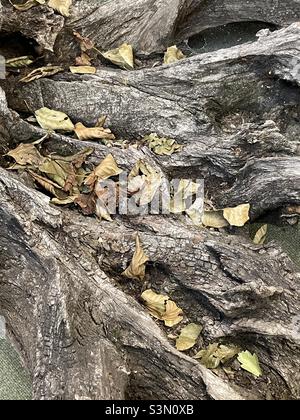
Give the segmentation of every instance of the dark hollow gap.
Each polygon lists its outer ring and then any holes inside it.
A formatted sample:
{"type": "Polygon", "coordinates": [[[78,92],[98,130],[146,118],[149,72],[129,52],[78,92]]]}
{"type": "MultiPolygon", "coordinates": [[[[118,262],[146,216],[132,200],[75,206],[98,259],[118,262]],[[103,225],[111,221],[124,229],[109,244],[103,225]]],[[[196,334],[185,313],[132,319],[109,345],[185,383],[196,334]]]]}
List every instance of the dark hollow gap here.
{"type": "Polygon", "coordinates": [[[18,32],[14,33],[0,32],[0,55],[4,56],[7,59],[23,56],[34,56],[34,57],[38,55],[38,44],[34,40],[27,38],[18,32]]]}
{"type": "Polygon", "coordinates": [[[258,21],[253,21],[247,22],[237,22],[213,28],[207,29],[198,34],[191,37],[188,42],[189,47],[197,53],[203,53],[210,52],[225,48],[228,48],[249,42],[255,41],[257,32],[263,29],[267,29],[274,31],[279,28],[277,26],[272,24],[258,21]]]}

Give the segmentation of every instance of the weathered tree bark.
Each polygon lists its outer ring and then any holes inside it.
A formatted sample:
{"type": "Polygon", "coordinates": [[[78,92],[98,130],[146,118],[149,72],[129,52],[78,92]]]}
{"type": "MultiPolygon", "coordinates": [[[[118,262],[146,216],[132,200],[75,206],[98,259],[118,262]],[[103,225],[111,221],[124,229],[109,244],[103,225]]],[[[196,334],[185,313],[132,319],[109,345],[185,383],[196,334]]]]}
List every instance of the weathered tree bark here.
{"type": "MultiPolygon", "coordinates": [[[[76,211],[57,208],[49,204],[49,198],[31,187],[26,179],[0,168],[0,311],[7,319],[10,332],[32,375],[35,399],[235,399],[300,399],[300,338],[294,321],[300,311],[299,270],[276,245],[254,246],[248,238],[239,233],[217,232],[187,226],[184,219],[167,216],[119,217],[110,223],[83,216],[76,211]],[[147,286],[170,294],[183,309],[190,320],[204,325],[205,344],[223,339],[258,353],[267,379],[256,381],[241,374],[230,380],[225,374],[218,376],[190,357],[176,351],[164,331],[145,311],[139,300],[141,285],[122,280],[121,274],[132,257],[136,231],[151,262],[147,269],[147,286]]],[[[171,137],[184,144],[183,151],[170,157],[157,157],[146,148],[121,149],[92,143],[95,150],[90,163],[97,163],[110,152],[122,168],[129,170],[139,158],[147,159],[166,178],[204,178],[208,197],[219,208],[250,202],[252,220],[271,210],[290,204],[300,204],[299,113],[300,85],[300,27],[297,21],[300,15],[299,3],[291,0],[275,7],[273,1],[238,2],[234,1],[156,0],[98,2],[76,1],[70,19],[65,20],[45,6],[39,6],[20,14],[5,1],[2,28],[5,33],[20,32],[44,47],[67,57],[72,48],[65,40],[72,29],[79,30],[106,50],[124,41],[131,42],[139,55],[161,53],[166,47],[204,30],[231,22],[253,20],[271,23],[284,28],[246,44],[203,54],[196,54],[173,65],[126,72],[107,67],[100,67],[94,77],[64,74],[22,85],[15,76],[3,81],[0,93],[0,153],[5,153],[16,144],[38,138],[46,132],[21,118],[27,113],[45,106],[65,112],[75,121],[91,124],[102,114],[109,115],[109,125],[119,137],[134,140],[152,132],[171,137]]],[[[51,134],[44,146],[44,152],[72,153],[91,144],[58,134],[51,134]]]]}

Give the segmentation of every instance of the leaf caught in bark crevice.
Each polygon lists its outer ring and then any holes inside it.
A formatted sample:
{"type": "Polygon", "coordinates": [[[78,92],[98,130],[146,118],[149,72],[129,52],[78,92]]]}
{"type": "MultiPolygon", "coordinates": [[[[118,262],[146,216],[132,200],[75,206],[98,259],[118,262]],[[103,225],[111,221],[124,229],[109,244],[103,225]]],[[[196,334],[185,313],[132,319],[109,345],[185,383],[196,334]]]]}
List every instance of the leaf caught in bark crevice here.
{"type": "Polygon", "coordinates": [[[96,74],[97,70],[95,67],[87,65],[83,65],[79,66],[70,66],[70,72],[74,74],[96,74]]]}
{"type": "Polygon", "coordinates": [[[24,3],[15,3],[11,1],[13,0],[9,0],[13,7],[19,11],[26,11],[32,8],[33,7],[46,4],[46,0],[28,0],[24,3]]]}
{"type": "Polygon", "coordinates": [[[118,48],[111,50],[108,51],[102,54],[104,58],[110,61],[114,64],[126,70],[130,70],[134,69],[134,56],[132,46],[126,43],[124,43],[118,48]]]}
{"type": "Polygon", "coordinates": [[[48,5],[48,6],[56,11],[62,15],[66,17],[69,17],[70,15],[70,9],[72,5],[72,0],[49,0],[48,5]]]}
{"type": "Polygon", "coordinates": [[[179,336],[176,341],[176,346],[177,350],[181,351],[185,351],[191,349],[196,343],[201,332],[203,328],[203,327],[197,324],[193,323],[191,323],[183,328],[181,331],[179,336]]]}
{"type": "Polygon", "coordinates": [[[268,226],[269,225],[265,224],[257,231],[253,240],[254,244],[259,245],[263,245],[265,242],[267,237],[268,231],[268,226]]]}
{"type": "Polygon", "coordinates": [[[147,142],[149,147],[155,154],[160,155],[166,155],[170,156],[174,153],[179,152],[182,150],[183,146],[179,144],[173,139],[165,138],[161,138],[155,133],[151,133],[150,135],[146,136],[145,136],[143,140],[147,142]]]}
{"type": "Polygon", "coordinates": [[[141,296],[144,301],[145,301],[147,308],[152,316],[164,322],[167,327],[172,327],[176,325],[181,322],[183,318],[182,313],[183,315],[182,309],[178,307],[174,301],[170,300],[168,296],[155,293],[153,290],[150,289],[143,292],[141,296]]]}
{"type": "Polygon", "coordinates": [[[136,164],[131,171],[128,177],[129,184],[128,187],[129,192],[133,194],[135,201],[137,205],[142,206],[146,205],[152,202],[161,185],[162,181],[162,177],[160,173],[156,171],[153,167],[144,160],[139,160],[136,164]]]}
{"type": "Polygon", "coordinates": [[[231,226],[243,227],[249,220],[250,218],[249,211],[250,213],[250,204],[242,204],[238,206],[231,208],[225,208],[223,211],[224,218],[226,219],[231,226]]]}
{"type": "Polygon", "coordinates": [[[8,156],[12,157],[19,165],[31,165],[36,166],[38,167],[44,163],[45,159],[40,153],[36,147],[32,144],[25,144],[21,143],[17,148],[8,152],[7,155],[8,156]]]}
{"type": "Polygon", "coordinates": [[[88,140],[98,140],[105,139],[114,140],[115,138],[114,134],[112,133],[110,129],[106,129],[102,127],[94,127],[90,128],[86,127],[81,123],[77,123],[74,130],[79,140],[83,141],[88,140]]]}
{"type": "Polygon", "coordinates": [[[94,170],[87,178],[85,182],[85,185],[92,187],[94,186],[96,181],[99,180],[105,180],[118,175],[122,173],[124,171],[120,168],[119,168],[112,154],[109,154],[94,170]]]}
{"type": "Polygon", "coordinates": [[[168,296],[155,293],[153,290],[149,289],[149,290],[144,291],[141,296],[143,300],[144,300],[149,311],[151,315],[158,319],[162,320],[162,318],[166,311],[166,303],[169,299],[169,297],[168,296]]]}
{"type": "Polygon", "coordinates": [[[18,57],[11,59],[6,60],[6,67],[9,68],[19,68],[26,67],[30,65],[35,62],[31,56],[20,56],[22,57],[18,57]]]}
{"type": "Polygon", "coordinates": [[[53,110],[46,107],[36,110],[35,114],[37,121],[42,128],[46,130],[52,131],[56,131],[71,132],[75,129],[74,125],[68,116],[64,113],[60,111],[53,110]]]}
{"type": "Polygon", "coordinates": [[[202,219],[202,224],[207,227],[216,228],[223,228],[229,226],[229,225],[228,221],[224,218],[223,213],[222,211],[215,211],[211,210],[213,211],[204,211],[202,219]]]}
{"type": "Polygon", "coordinates": [[[252,354],[248,351],[245,351],[238,354],[238,360],[242,366],[240,367],[253,375],[258,378],[259,377],[263,375],[262,370],[260,366],[259,360],[256,354],[252,354]]]}
{"type": "Polygon", "coordinates": [[[179,61],[180,60],[185,58],[185,56],[180,49],[177,48],[177,46],[172,46],[167,49],[167,50],[164,57],[164,64],[171,64],[179,61]]]}
{"type": "Polygon", "coordinates": [[[209,369],[214,369],[218,368],[221,363],[224,364],[231,360],[238,355],[240,350],[238,347],[231,345],[221,345],[217,343],[214,343],[209,345],[207,349],[204,349],[198,352],[194,357],[195,359],[199,359],[202,364],[209,369]]]}
{"type": "Polygon", "coordinates": [[[176,325],[181,322],[183,318],[182,313],[182,309],[178,307],[174,301],[170,300],[166,301],[165,313],[162,317],[162,319],[167,327],[172,327],[176,325]]]}
{"type": "Polygon", "coordinates": [[[131,262],[128,268],[123,272],[123,276],[127,277],[128,278],[140,280],[144,280],[145,276],[146,264],[149,260],[142,247],[141,244],[139,236],[137,234],[136,241],[136,248],[131,262]]]}
{"type": "Polygon", "coordinates": [[[34,70],[20,80],[20,82],[24,83],[28,83],[38,79],[52,76],[65,70],[61,67],[57,66],[48,66],[46,67],[42,67],[34,70]]]}

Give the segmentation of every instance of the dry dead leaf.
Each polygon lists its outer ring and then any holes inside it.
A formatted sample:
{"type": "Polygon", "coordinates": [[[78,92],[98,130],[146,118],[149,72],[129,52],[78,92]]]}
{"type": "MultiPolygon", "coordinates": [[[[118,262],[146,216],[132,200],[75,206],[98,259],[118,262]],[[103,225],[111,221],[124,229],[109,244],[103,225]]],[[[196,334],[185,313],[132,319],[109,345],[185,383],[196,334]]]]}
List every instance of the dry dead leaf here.
{"type": "Polygon", "coordinates": [[[145,301],[147,308],[152,316],[164,322],[166,326],[171,327],[176,325],[181,322],[183,318],[182,313],[182,309],[178,307],[174,301],[170,300],[168,296],[155,293],[155,292],[148,288],[141,296],[144,301],[145,301]]]}
{"type": "Polygon", "coordinates": [[[221,211],[204,211],[204,213],[202,219],[202,224],[207,227],[216,228],[223,228],[229,226],[229,224],[225,218],[224,219],[223,212],[221,211]]]}
{"type": "Polygon", "coordinates": [[[263,245],[265,242],[267,236],[268,230],[268,226],[269,225],[265,224],[257,231],[253,240],[254,244],[259,245],[263,245]]]}
{"type": "Polygon", "coordinates": [[[175,192],[173,197],[170,202],[170,212],[174,214],[179,214],[185,212],[190,218],[193,222],[194,225],[201,225],[201,219],[203,206],[203,202],[202,198],[196,198],[192,204],[190,203],[194,196],[196,196],[201,185],[190,180],[181,179],[175,192]],[[188,202],[188,198],[190,201],[188,202]]]}
{"type": "Polygon", "coordinates": [[[46,130],[52,131],[56,131],[56,130],[60,131],[69,132],[73,131],[75,127],[68,116],[64,113],[59,111],[52,110],[46,107],[36,110],[35,114],[37,121],[42,128],[46,130]]]}
{"type": "Polygon", "coordinates": [[[102,54],[104,58],[105,58],[110,61],[114,64],[126,70],[130,70],[134,69],[134,59],[133,50],[132,46],[126,43],[125,43],[120,46],[121,47],[106,52],[102,54]]]}
{"type": "Polygon", "coordinates": [[[34,62],[33,58],[30,56],[20,56],[22,57],[18,57],[11,59],[6,60],[6,67],[9,68],[21,68],[26,67],[30,65],[34,62]]]}
{"type": "Polygon", "coordinates": [[[28,0],[24,3],[16,4],[9,0],[13,7],[19,11],[26,11],[32,8],[33,7],[46,4],[46,0],[28,0]]]}
{"type": "Polygon", "coordinates": [[[91,59],[87,53],[83,52],[82,51],[81,56],[78,57],[77,56],[75,60],[76,66],[91,66],[91,59]]]}
{"type": "Polygon", "coordinates": [[[151,203],[160,187],[162,183],[162,177],[160,173],[155,170],[153,167],[143,160],[139,160],[136,164],[130,173],[128,178],[129,184],[129,188],[132,190],[139,186],[140,188],[134,195],[135,200],[136,204],[142,206],[151,203]]]}
{"type": "Polygon", "coordinates": [[[250,217],[249,213],[250,211],[250,204],[243,204],[233,208],[227,208],[223,210],[223,213],[224,217],[229,223],[232,226],[242,227],[249,221],[250,217]]]}
{"type": "Polygon", "coordinates": [[[122,169],[118,167],[116,162],[114,158],[110,153],[95,169],[87,178],[85,181],[85,185],[92,187],[93,187],[96,181],[99,180],[105,180],[118,175],[122,173],[123,171],[122,169]]]}
{"type": "Polygon", "coordinates": [[[90,38],[84,37],[79,33],[75,31],[74,30],[73,35],[76,37],[80,44],[81,51],[84,52],[88,51],[94,48],[94,42],[89,39],[90,38]]]}
{"type": "Polygon", "coordinates": [[[90,128],[86,127],[81,123],[77,123],[74,130],[79,140],[83,141],[88,140],[98,140],[105,139],[114,140],[115,138],[114,134],[112,133],[110,129],[106,129],[102,127],[96,127],[90,128]]]}
{"type": "Polygon", "coordinates": [[[86,160],[88,156],[89,156],[94,152],[94,148],[90,147],[88,147],[73,155],[66,156],[62,156],[54,154],[51,154],[50,158],[54,160],[59,161],[71,162],[76,169],[77,169],[81,168],[83,164],[86,160]]]}
{"type": "Polygon", "coordinates": [[[177,62],[185,57],[181,50],[176,47],[178,46],[172,46],[167,49],[167,50],[164,57],[164,64],[171,64],[177,62]]]}
{"type": "Polygon", "coordinates": [[[204,349],[198,352],[194,357],[195,359],[199,359],[202,365],[203,364],[206,368],[211,369],[216,369],[220,364],[220,360],[215,354],[218,349],[218,343],[214,343],[209,345],[207,349],[204,349]]]}
{"type": "Polygon", "coordinates": [[[156,133],[152,133],[148,136],[145,136],[143,140],[147,142],[149,147],[155,154],[160,155],[166,155],[170,156],[174,153],[182,151],[183,146],[177,143],[176,140],[167,138],[160,138],[156,133]]]}
{"type": "Polygon", "coordinates": [[[8,152],[7,155],[8,156],[12,157],[19,165],[32,165],[38,167],[42,164],[44,163],[45,159],[33,144],[25,144],[21,143],[17,148],[8,152]]]}
{"type": "Polygon", "coordinates": [[[167,327],[172,327],[176,325],[181,322],[183,318],[182,313],[182,309],[178,307],[174,301],[168,300],[166,303],[165,309],[165,313],[161,318],[164,322],[167,327]]]}
{"type": "Polygon", "coordinates": [[[144,280],[145,276],[146,264],[149,260],[149,259],[146,255],[141,245],[140,240],[138,235],[137,234],[136,241],[136,248],[131,262],[129,267],[123,272],[123,276],[133,279],[142,280],[144,280]]]}
{"type": "Polygon", "coordinates": [[[71,73],[76,74],[96,74],[97,70],[95,67],[87,65],[83,65],[85,66],[70,66],[70,69],[71,73]]]}
{"type": "Polygon", "coordinates": [[[182,329],[180,335],[176,341],[176,346],[177,350],[181,351],[185,351],[190,349],[195,345],[197,341],[199,336],[203,329],[203,327],[197,324],[193,323],[191,323],[182,329]]]}
{"type": "Polygon", "coordinates": [[[70,15],[70,9],[72,5],[72,0],[49,0],[48,5],[48,6],[56,11],[62,15],[66,17],[69,17],[70,15]]]}
{"type": "Polygon", "coordinates": [[[162,320],[162,318],[166,311],[166,303],[169,299],[169,297],[167,296],[155,293],[153,290],[149,289],[145,291],[144,291],[141,296],[143,300],[144,300],[149,311],[151,315],[158,319],[162,320]]]}
{"type": "Polygon", "coordinates": [[[49,192],[55,197],[61,200],[65,200],[68,196],[61,188],[59,185],[52,181],[46,178],[41,176],[30,170],[28,171],[30,174],[38,184],[42,186],[45,190],[49,192]]]}
{"type": "Polygon", "coordinates": [[[61,205],[61,206],[70,204],[74,203],[74,201],[79,197],[76,195],[74,196],[70,196],[64,199],[60,199],[56,198],[51,199],[51,203],[57,205],[61,205]]]}
{"type": "Polygon", "coordinates": [[[237,356],[240,350],[238,347],[234,346],[219,345],[218,343],[214,343],[209,345],[207,349],[204,349],[198,352],[194,357],[195,359],[199,359],[202,364],[209,369],[215,369],[219,367],[220,363],[224,364],[232,359],[237,356]]]}
{"type": "Polygon", "coordinates": [[[45,66],[47,67],[42,67],[34,70],[20,80],[20,82],[24,83],[28,83],[32,81],[37,80],[41,78],[49,77],[54,75],[60,72],[62,72],[65,70],[61,67],[57,66],[45,66]]]}
{"type": "Polygon", "coordinates": [[[74,203],[80,206],[83,214],[86,215],[91,215],[95,214],[97,197],[94,191],[90,192],[92,193],[86,194],[80,194],[74,201],[74,203]]]}

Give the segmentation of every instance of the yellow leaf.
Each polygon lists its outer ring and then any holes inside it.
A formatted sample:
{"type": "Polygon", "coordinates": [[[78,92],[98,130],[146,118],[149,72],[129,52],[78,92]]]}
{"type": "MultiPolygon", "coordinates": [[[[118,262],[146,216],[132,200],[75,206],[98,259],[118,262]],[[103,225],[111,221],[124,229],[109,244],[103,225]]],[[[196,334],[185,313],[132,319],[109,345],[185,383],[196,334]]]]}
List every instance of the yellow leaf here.
{"type": "Polygon", "coordinates": [[[223,213],[224,217],[229,223],[232,226],[242,227],[249,221],[250,217],[249,213],[250,211],[250,204],[243,204],[233,208],[228,208],[224,209],[223,213]]]}
{"type": "Polygon", "coordinates": [[[47,159],[39,168],[39,170],[47,175],[51,179],[59,185],[66,191],[70,191],[75,187],[77,186],[76,178],[76,174],[72,163],[66,162],[62,160],[58,161],[47,159]]]}
{"type": "Polygon", "coordinates": [[[26,76],[19,81],[23,83],[28,83],[35,80],[46,77],[49,77],[54,75],[60,72],[62,72],[65,70],[61,67],[55,66],[46,66],[48,67],[43,67],[36,69],[31,72],[26,76]]]}
{"type": "Polygon", "coordinates": [[[85,185],[93,186],[97,180],[105,180],[110,178],[111,177],[116,176],[122,173],[124,171],[118,167],[116,162],[114,158],[110,153],[95,169],[87,178],[85,181],[85,185]]]}
{"type": "Polygon", "coordinates": [[[186,213],[192,221],[195,226],[200,226],[202,225],[203,203],[203,199],[201,198],[197,198],[190,208],[185,210],[187,212],[186,213]]]}
{"type": "Polygon", "coordinates": [[[74,203],[74,202],[78,196],[70,196],[64,199],[60,199],[56,198],[51,199],[51,203],[57,205],[66,205],[74,203]]]}
{"type": "Polygon", "coordinates": [[[228,226],[229,225],[225,218],[223,216],[223,212],[221,211],[205,211],[202,218],[202,224],[207,227],[218,228],[223,228],[228,226]]]}
{"type": "Polygon", "coordinates": [[[240,350],[238,347],[234,346],[219,345],[218,343],[213,343],[208,346],[208,348],[200,351],[193,357],[196,359],[200,359],[201,363],[209,369],[215,369],[222,363],[224,364],[232,359],[238,354],[240,350]]]}
{"type": "Polygon", "coordinates": [[[42,186],[45,190],[49,192],[57,198],[61,200],[65,200],[68,196],[61,188],[59,185],[54,182],[35,173],[30,170],[28,171],[30,174],[38,184],[42,186]]]}
{"type": "Polygon", "coordinates": [[[220,359],[221,363],[225,364],[226,363],[235,357],[240,351],[240,349],[238,347],[231,345],[230,346],[226,345],[219,345],[218,348],[215,353],[215,356],[220,359]]]}
{"type": "Polygon", "coordinates": [[[165,313],[162,317],[162,319],[167,327],[172,327],[176,325],[181,322],[183,318],[182,313],[182,309],[177,306],[175,302],[169,300],[166,302],[165,313]]]}
{"type": "Polygon", "coordinates": [[[256,354],[252,355],[249,351],[245,351],[238,354],[238,360],[241,364],[242,369],[243,369],[252,374],[256,377],[258,377],[262,376],[262,370],[260,366],[259,360],[256,354]]]}
{"type": "Polygon", "coordinates": [[[254,244],[259,245],[263,245],[266,239],[268,231],[268,226],[269,225],[265,224],[257,231],[253,240],[254,244]]]}
{"type": "Polygon", "coordinates": [[[49,0],[48,5],[51,8],[58,12],[62,15],[66,17],[69,17],[70,15],[70,8],[72,4],[72,0],[49,0]]]}
{"type": "Polygon", "coordinates": [[[149,260],[149,259],[146,255],[141,246],[140,240],[138,235],[137,234],[136,241],[136,248],[130,265],[123,273],[124,276],[130,278],[140,280],[144,280],[145,276],[146,264],[149,260]]]}
{"type": "Polygon", "coordinates": [[[21,56],[23,57],[18,57],[11,59],[6,60],[6,67],[9,68],[19,68],[26,67],[32,64],[35,61],[29,56],[21,56]]]}
{"type": "Polygon", "coordinates": [[[44,107],[36,111],[35,114],[37,121],[42,128],[46,130],[53,131],[57,130],[61,131],[70,132],[74,130],[74,126],[70,119],[65,113],[58,111],[52,110],[48,108],[44,107]]]}
{"type": "Polygon", "coordinates": [[[160,187],[162,183],[162,177],[160,173],[159,173],[146,162],[142,160],[139,160],[130,173],[128,178],[130,187],[132,189],[134,184],[135,186],[140,185],[140,189],[134,195],[136,203],[141,206],[151,203],[160,187]]]}
{"type": "Polygon", "coordinates": [[[181,351],[185,351],[191,349],[196,343],[201,332],[203,328],[203,327],[194,323],[191,323],[182,329],[180,335],[176,341],[176,346],[177,350],[181,351]]]}
{"type": "Polygon", "coordinates": [[[40,166],[45,160],[45,159],[39,152],[33,144],[20,144],[17,148],[7,153],[7,156],[14,158],[16,162],[20,165],[27,165],[40,166]]]}
{"type": "Polygon", "coordinates": [[[200,185],[192,181],[184,179],[181,179],[172,199],[170,203],[170,212],[176,214],[181,213],[185,211],[189,216],[193,220],[194,224],[200,224],[201,220],[201,214],[200,212],[201,208],[200,203],[201,205],[202,200],[196,200],[187,210],[186,207],[187,203],[186,200],[190,197],[196,195],[200,187],[200,185]]]}
{"type": "Polygon", "coordinates": [[[126,70],[130,70],[134,69],[134,60],[133,49],[131,45],[124,43],[118,48],[108,51],[105,53],[103,53],[103,56],[114,64],[126,70]]]}
{"type": "Polygon", "coordinates": [[[112,219],[108,211],[106,206],[101,199],[98,198],[96,202],[96,206],[95,213],[99,218],[100,220],[103,219],[107,221],[112,221],[112,219]]]}
{"type": "Polygon", "coordinates": [[[218,349],[218,345],[219,344],[215,343],[214,344],[210,344],[206,350],[202,350],[197,353],[194,357],[196,359],[200,359],[201,364],[203,364],[206,368],[211,369],[216,369],[220,364],[220,360],[216,355],[216,353],[218,349]]]}
{"type": "Polygon", "coordinates": [[[144,291],[141,296],[143,300],[144,300],[149,311],[151,315],[158,319],[162,320],[162,318],[164,315],[166,311],[166,302],[168,301],[169,297],[164,295],[158,294],[151,290],[152,289],[147,289],[149,290],[144,291]]]}
{"type": "Polygon", "coordinates": [[[177,46],[172,46],[167,49],[167,50],[164,57],[164,64],[171,64],[177,62],[185,57],[181,50],[178,49],[177,46]]]}
{"type": "Polygon", "coordinates": [[[39,4],[43,4],[42,5],[46,3],[46,0],[28,0],[24,3],[20,4],[15,4],[10,0],[10,2],[13,6],[13,7],[19,11],[26,11],[32,8],[33,7],[38,6],[39,4]]]}
{"type": "Polygon", "coordinates": [[[102,139],[107,139],[114,140],[115,138],[110,129],[106,129],[102,127],[96,127],[90,128],[86,127],[81,123],[77,123],[74,130],[79,140],[85,141],[83,140],[102,139]]]}
{"type": "Polygon", "coordinates": [[[69,70],[70,68],[71,73],[76,74],[96,74],[97,69],[95,67],[91,66],[70,66],[69,70]]]}
{"type": "Polygon", "coordinates": [[[183,146],[178,144],[174,139],[164,138],[160,138],[156,133],[152,133],[148,136],[144,136],[144,141],[147,141],[150,149],[154,151],[157,155],[167,155],[169,156],[173,154],[182,150],[183,146]]]}

